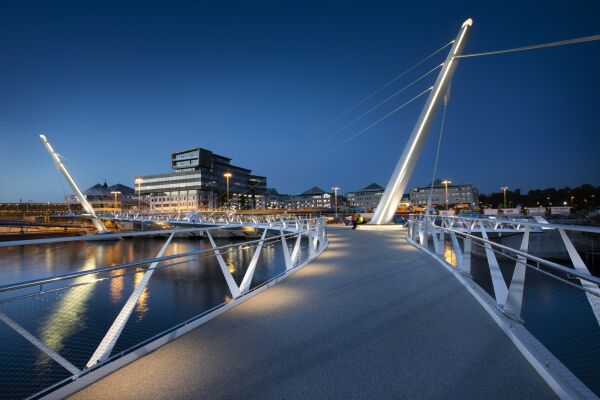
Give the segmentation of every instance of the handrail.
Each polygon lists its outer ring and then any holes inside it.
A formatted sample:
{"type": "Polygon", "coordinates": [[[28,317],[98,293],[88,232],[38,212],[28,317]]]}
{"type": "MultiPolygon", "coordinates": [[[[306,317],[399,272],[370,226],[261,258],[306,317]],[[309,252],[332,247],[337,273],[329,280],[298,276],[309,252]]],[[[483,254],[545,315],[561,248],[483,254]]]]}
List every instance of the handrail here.
{"type": "Polygon", "coordinates": [[[576,276],[581,279],[600,285],[600,278],[594,276],[582,273],[576,270],[532,255],[495,242],[470,234],[461,231],[435,225],[432,224],[435,228],[467,237],[501,249],[506,250],[517,255],[545,265],[556,270],[576,276]]]}
{"type": "MultiPolygon", "coordinates": [[[[220,246],[213,248],[200,249],[187,252],[129,262],[113,266],[101,267],[89,270],[54,276],[49,278],[43,278],[19,283],[0,286],[0,293],[32,287],[72,279],[83,276],[123,269],[134,267],[155,262],[181,258],[208,253],[213,253],[217,250],[221,250],[241,246],[245,246],[257,244],[262,241],[264,243],[281,241],[282,235],[278,235],[263,239],[259,239],[220,246]]],[[[292,237],[309,232],[316,231],[316,227],[299,231],[284,234],[283,237],[292,237]]],[[[157,231],[166,234],[167,230],[166,231],[157,231]]]]}
{"type": "MultiPolygon", "coordinates": [[[[190,228],[181,228],[158,230],[112,233],[108,233],[97,235],[88,235],[53,238],[34,239],[13,241],[0,242],[0,247],[17,246],[22,246],[36,244],[40,244],[57,243],[75,241],[84,241],[105,240],[116,239],[124,237],[131,237],[152,235],[176,233],[185,233],[200,232],[221,229],[230,229],[249,226],[243,226],[236,222],[221,226],[214,226],[190,228]]],[[[288,220],[286,221],[273,221],[272,224],[295,223],[297,220],[288,220]]],[[[260,229],[262,225],[270,222],[259,222],[255,227],[260,229]]],[[[193,223],[197,225],[201,223],[193,223]]]]}
{"type": "Polygon", "coordinates": [[[422,220],[426,218],[432,218],[430,219],[441,218],[463,220],[481,222],[491,222],[501,224],[507,224],[533,226],[540,228],[561,229],[584,232],[596,233],[600,233],[600,227],[590,226],[572,225],[562,224],[542,223],[525,220],[497,219],[454,216],[431,215],[427,216],[418,214],[411,214],[408,216],[413,216],[417,217],[417,220],[422,220]]]}

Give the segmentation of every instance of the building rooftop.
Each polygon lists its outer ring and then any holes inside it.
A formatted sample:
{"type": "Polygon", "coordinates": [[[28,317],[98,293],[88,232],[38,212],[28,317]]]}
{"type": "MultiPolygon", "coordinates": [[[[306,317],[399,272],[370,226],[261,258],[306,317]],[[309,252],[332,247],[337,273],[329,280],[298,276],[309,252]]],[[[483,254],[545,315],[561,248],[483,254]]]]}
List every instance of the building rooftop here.
{"type": "Polygon", "coordinates": [[[315,186],[307,190],[301,194],[301,196],[306,195],[311,195],[329,193],[320,188],[315,186]]]}
{"type": "Polygon", "coordinates": [[[114,195],[110,192],[119,191],[123,195],[135,195],[135,190],[132,188],[125,185],[119,183],[114,185],[108,186],[106,182],[103,184],[97,183],[82,193],[88,196],[106,196],[110,197],[114,195]]]}
{"type": "Polygon", "coordinates": [[[362,192],[379,191],[384,190],[384,187],[383,187],[376,183],[373,183],[369,185],[358,191],[362,192]]]}

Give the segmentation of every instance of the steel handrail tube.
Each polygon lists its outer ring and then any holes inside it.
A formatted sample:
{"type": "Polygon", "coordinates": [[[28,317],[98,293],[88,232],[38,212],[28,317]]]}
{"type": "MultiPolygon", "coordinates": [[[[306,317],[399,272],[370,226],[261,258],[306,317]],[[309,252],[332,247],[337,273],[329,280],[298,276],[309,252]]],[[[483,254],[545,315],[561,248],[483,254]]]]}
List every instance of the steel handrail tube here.
{"type": "Polygon", "coordinates": [[[573,275],[590,282],[600,285],[600,278],[590,275],[584,274],[574,269],[569,268],[553,262],[532,255],[492,241],[481,238],[477,236],[453,229],[439,226],[432,224],[436,229],[440,229],[449,232],[454,232],[455,234],[470,238],[480,242],[486,243],[490,245],[510,252],[545,265],[554,269],[573,275]]]}
{"type": "MultiPolygon", "coordinates": [[[[427,216],[431,218],[445,218],[450,219],[482,222],[494,222],[500,224],[526,225],[546,229],[560,229],[583,232],[596,233],[600,233],[600,227],[575,225],[545,223],[533,222],[525,220],[495,219],[452,216],[442,216],[436,215],[434,216],[427,216]]],[[[422,220],[418,214],[411,214],[411,216],[417,216],[417,221],[422,220]]]]}
{"type": "MultiPolygon", "coordinates": [[[[282,237],[280,234],[263,240],[259,239],[245,242],[220,246],[216,248],[209,248],[196,250],[187,252],[135,261],[130,262],[108,267],[101,267],[91,270],[82,271],[56,276],[49,278],[43,278],[19,283],[0,286],[0,293],[28,288],[75,278],[83,276],[116,270],[134,267],[155,262],[187,257],[202,254],[215,252],[217,250],[227,249],[235,247],[257,244],[262,241],[263,243],[280,241],[282,237]]],[[[284,237],[292,237],[314,231],[319,229],[316,227],[301,231],[284,234],[284,237]]]]}
{"type": "MultiPolygon", "coordinates": [[[[144,236],[162,234],[169,234],[174,232],[181,233],[187,233],[208,231],[210,230],[239,228],[240,227],[245,227],[237,223],[226,226],[216,226],[189,228],[182,228],[146,231],[142,231],[115,233],[108,233],[100,235],[89,235],[66,237],[39,239],[0,242],[0,247],[17,246],[22,246],[36,244],[56,243],[72,241],[85,241],[103,239],[101,240],[126,237],[144,236]]],[[[255,227],[261,229],[258,225],[255,227]]],[[[264,224],[263,222],[256,225],[264,224]]],[[[296,220],[289,220],[294,222],[296,220]]]]}

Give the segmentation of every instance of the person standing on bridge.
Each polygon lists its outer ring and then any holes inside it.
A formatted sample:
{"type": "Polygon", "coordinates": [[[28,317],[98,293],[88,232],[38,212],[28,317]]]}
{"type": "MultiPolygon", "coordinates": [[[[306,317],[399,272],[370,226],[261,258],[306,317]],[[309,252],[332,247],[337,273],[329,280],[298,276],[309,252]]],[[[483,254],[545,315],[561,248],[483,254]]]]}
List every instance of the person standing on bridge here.
{"type": "Polygon", "coordinates": [[[351,216],[352,228],[352,229],[356,229],[357,223],[357,216],[354,212],[351,216]]]}

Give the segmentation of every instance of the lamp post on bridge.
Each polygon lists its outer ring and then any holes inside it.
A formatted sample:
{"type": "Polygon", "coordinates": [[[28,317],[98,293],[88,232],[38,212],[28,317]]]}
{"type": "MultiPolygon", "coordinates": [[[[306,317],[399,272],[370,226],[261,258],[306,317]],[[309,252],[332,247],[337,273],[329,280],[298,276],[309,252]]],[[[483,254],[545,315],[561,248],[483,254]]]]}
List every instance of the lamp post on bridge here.
{"type": "Polygon", "coordinates": [[[448,193],[448,184],[451,184],[452,182],[448,180],[444,180],[444,181],[440,182],[445,185],[445,196],[446,210],[449,210],[448,193]]]}
{"type": "Polygon", "coordinates": [[[135,182],[137,186],[138,196],[138,209],[140,214],[141,226],[141,230],[144,231],[143,216],[141,205],[141,184],[143,180],[141,178],[137,178],[136,177],[135,182]]]}
{"type": "Polygon", "coordinates": [[[229,172],[224,173],[224,175],[226,179],[226,191],[227,207],[230,208],[230,203],[229,184],[229,180],[232,176],[233,175],[229,172]]]}
{"type": "Polygon", "coordinates": [[[114,207],[116,213],[117,207],[117,196],[122,193],[119,191],[111,191],[111,195],[112,193],[114,196],[114,207]]]}
{"type": "Polygon", "coordinates": [[[337,195],[337,191],[341,188],[337,187],[332,187],[332,189],[334,192],[334,197],[335,215],[335,219],[337,222],[338,218],[338,210],[337,195]]]}
{"type": "Polygon", "coordinates": [[[507,208],[507,196],[506,191],[510,188],[507,186],[503,186],[505,187],[501,187],[501,190],[503,190],[504,202],[504,208],[507,208]]]}

